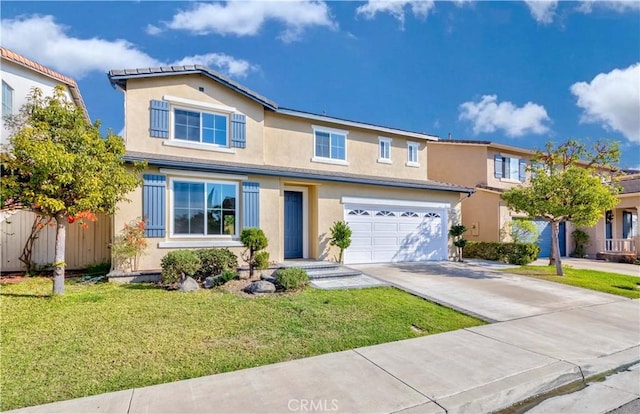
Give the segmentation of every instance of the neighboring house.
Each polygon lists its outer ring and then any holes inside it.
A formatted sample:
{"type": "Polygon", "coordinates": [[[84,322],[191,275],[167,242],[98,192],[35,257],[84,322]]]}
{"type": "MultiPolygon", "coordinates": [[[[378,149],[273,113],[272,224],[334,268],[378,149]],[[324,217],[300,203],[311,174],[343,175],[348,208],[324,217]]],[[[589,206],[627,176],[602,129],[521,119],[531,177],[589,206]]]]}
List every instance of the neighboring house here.
{"type": "MultiPolygon", "coordinates": [[[[502,230],[514,219],[527,219],[526,217],[510,210],[501,198],[501,194],[508,189],[522,185],[526,182],[528,174],[526,169],[534,152],[526,149],[487,141],[453,140],[441,140],[429,144],[427,160],[428,176],[432,179],[475,188],[476,192],[469,198],[462,200],[462,222],[468,229],[466,236],[471,241],[495,242],[505,240],[502,230]]],[[[540,232],[540,236],[537,243],[540,247],[540,257],[549,257],[551,250],[551,227],[545,220],[533,219],[540,232]]],[[[567,226],[561,225],[559,237],[561,254],[567,255],[567,226]]]]}
{"type": "MultiPolygon", "coordinates": [[[[45,96],[51,95],[54,88],[59,84],[66,88],[66,97],[82,108],[88,120],[88,114],[76,82],[71,78],[54,71],[4,47],[0,47],[0,77],[2,85],[2,123],[0,143],[6,146],[11,132],[5,126],[5,116],[17,114],[33,88],[40,88],[45,96]]],[[[100,262],[108,261],[110,256],[108,247],[111,231],[109,217],[99,216],[97,222],[91,224],[89,229],[83,230],[77,225],[70,225],[67,233],[66,248],[67,257],[66,262],[69,268],[80,268],[100,262]]],[[[0,211],[0,271],[18,271],[24,267],[18,259],[34,222],[34,213],[22,211],[0,211]]],[[[46,264],[54,261],[55,228],[47,227],[41,234],[35,246],[33,259],[37,264],[46,264]]]]}
{"type": "Polygon", "coordinates": [[[621,255],[633,255],[637,257],[640,252],[640,238],[638,228],[638,214],[640,210],[640,174],[630,174],[619,178],[617,184],[620,188],[619,203],[613,210],[606,212],[605,217],[598,222],[595,226],[586,230],[590,237],[590,241],[586,251],[590,256],[594,256],[603,254],[612,256],[621,255]]]}
{"type": "Polygon", "coordinates": [[[114,217],[114,233],[118,233],[125,223],[141,216],[146,219],[150,248],[140,261],[140,269],[158,269],[163,256],[173,249],[208,247],[227,247],[238,253],[244,251],[238,237],[243,228],[256,227],[263,229],[269,241],[271,261],[300,258],[333,259],[338,252],[329,245],[329,229],[335,221],[346,220],[353,231],[351,247],[346,250],[345,263],[357,263],[447,260],[449,256],[448,227],[458,219],[461,195],[470,195],[474,189],[427,180],[427,147],[438,139],[434,136],[282,108],[274,102],[203,66],[198,65],[109,71],[110,82],[125,92],[125,136],[128,161],[146,160],[149,166],[143,175],[143,186],[129,195],[131,203],[123,203],[114,217]]]}

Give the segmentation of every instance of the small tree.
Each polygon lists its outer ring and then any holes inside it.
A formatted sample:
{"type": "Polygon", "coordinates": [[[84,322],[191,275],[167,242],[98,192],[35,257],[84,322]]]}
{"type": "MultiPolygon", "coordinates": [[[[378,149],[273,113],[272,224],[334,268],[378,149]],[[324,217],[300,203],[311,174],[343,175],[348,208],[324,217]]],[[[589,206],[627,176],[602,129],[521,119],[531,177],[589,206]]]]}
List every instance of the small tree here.
{"type": "Polygon", "coordinates": [[[599,219],[603,217],[606,211],[614,207],[618,201],[616,196],[618,189],[613,184],[612,172],[620,154],[617,143],[603,143],[599,141],[589,148],[584,144],[574,140],[570,140],[556,147],[551,143],[547,143],[545,151],[536,151],[529,169],[532,174],[529,186],[513,188],[503,193],[502,197],[510,208],[527,214],[531,217],[538,217],[550,223],[552,231],[552,252],[551,259],[555,261],[557,275],[563,275],[561,264],[558,234],[560,223],[570,221],[579,226],[591,226],[596,224],[599,219]]]}
{"type": "Polygon", "coordinates": [[[539,239],[540,232],[535,224],[530,220],[525,220],[517,219],[506,223],[501,230],[501,232],[504,238],[508,238],[511,243],[534,243],[539,239]]]}
{"type": "Polygon", "coordinates": [[[573,238],[575,245],[575,249],[572,256],[583,258],[586,256],[586,245],[588,244],[590,237],[588,233],[581,229],[577,228],[572,233],[573,238]]]}
{"type": "Polygon", "coordinates": [[[62,86],[57,86],[51,97],[44,97],[39,89],[34,89],[19,114],[8,119],[12,132],[8,147],[2,150],[2,160],[0,196],[0,205],[4,209],[24,208],[55,220],[56,230],[53,294],[64,294],[66,224],[79,218],[94,219],[97,212],[112,214],[118,202],[126,200],[125,195],[140,185],[139,174],[144,164],[135,164],[132,169],[127,169],[124,163],[125,146],[122,139],[109,131],[106,138],[101,135],[99,122],[89,123],[82,110],[67,99],[62,86]]]}
{"type": "Polygon", "coordinates": [[[453,238],[453,243],[456,248],[456,255],[459,262],[463,262],[463,250],[467,243],[467,239],[464,239],[463,234],[468,230],[463,224],[459,224],[451,227],[449,231],[449,235],[453,238]]]}
{"type": "Polygon", "coordinates": [[[247,249],[243,255],[243,259],[249,264],[250,274],[250,278],[252,278],[254,274],[254,269],[256,266],[255,256],[257,252],[267,247],[268,245],[268,241],[266,236],[262,230],[257,228],[247,228],[242,230],[240,237],[240,240],[247,249]]]}
{"type": "Polygon", "coordinates": [[[352,232],[347,223],[343,221],[336,221],[330,229],[331,234],[330,245],[333,246],[337,246],[339,249],[339,256],[338,261],[341,265],[343,262],[343,258],[344,250],[348,248],[351,244],[351,240],[352,232]]]}
{"type": "Polygon", "coordinates": [[[111,245],[111,250],[113,265],[114,268],[124,271],[128,268],[132,271],[137,271],[140,258],[148,246],[148,242],[145,235],[146,222],[139,218],[124,224],[120,234],[111,245]]]}

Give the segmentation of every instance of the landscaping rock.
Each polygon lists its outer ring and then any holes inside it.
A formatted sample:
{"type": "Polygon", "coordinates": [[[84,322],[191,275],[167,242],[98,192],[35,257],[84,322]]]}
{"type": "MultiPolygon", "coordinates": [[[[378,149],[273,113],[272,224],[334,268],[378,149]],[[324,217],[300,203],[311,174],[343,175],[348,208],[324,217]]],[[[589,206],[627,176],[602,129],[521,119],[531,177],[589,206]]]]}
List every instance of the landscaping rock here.
{"type": "Polygon", "coordinates": [[[248,286],[245,289],[246,292],[255,294],[258,293],[274,293],[276,290],[275,286],[273,283],[263,280],[253,282],[248,286]]]}
{"type": "Polygon", "coordinates": [[[203,285],[205,289],[210,289],[218,285],[218,277],[208,276],[210,277],[205,278],[204,283],[203,285]]]}
{"type": "Polygon", "coordinates": [[[261,280],[269,282],[275,285],[276,281],[275,277],[268,275],[264,273],[262,273],[261,278],[261,280]]]}
{"type": "Polygon", "coordinates": [[[184,292],[194,291],[199,290],[199,286],[197,282],[197,281],[190,277],[187,277],[187,278],[183,280],[178,282],[178,290],[184,292]]]}

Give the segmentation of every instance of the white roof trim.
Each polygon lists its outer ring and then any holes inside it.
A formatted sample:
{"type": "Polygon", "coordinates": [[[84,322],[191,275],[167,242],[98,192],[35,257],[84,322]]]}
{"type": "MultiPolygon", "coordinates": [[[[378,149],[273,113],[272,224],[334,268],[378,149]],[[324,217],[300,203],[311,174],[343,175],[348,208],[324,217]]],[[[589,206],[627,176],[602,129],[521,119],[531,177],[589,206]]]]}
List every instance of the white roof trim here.
{"type": "Polygon", "coordinates": [[[277,109],[276,112],[281,114],[286,115],[313,120],[326,122],[341,125],[376,131],[420,139],[434,141],[436,141],[440,138],[432,135],[406,131],[363,123],[353,121],[343,120],[326,116],[306,113],[287,109],[277,109]]]}

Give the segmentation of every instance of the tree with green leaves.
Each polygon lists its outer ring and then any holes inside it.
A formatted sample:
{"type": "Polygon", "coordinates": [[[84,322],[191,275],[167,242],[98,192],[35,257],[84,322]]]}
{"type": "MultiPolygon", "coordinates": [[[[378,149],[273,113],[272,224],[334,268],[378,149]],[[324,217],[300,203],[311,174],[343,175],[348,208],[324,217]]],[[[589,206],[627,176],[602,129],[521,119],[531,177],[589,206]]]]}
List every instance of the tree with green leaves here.
{"type": "Polygon", "coordinates": [[[616,205],[618,189],[614,182],[614,174],[620,153],[618,144],[599,141],[590,146],[575,140],[570,140],[558,146],[548,142],[544,151],[539,150],[534,153],[531,164],[528,169],[532,174],[528,185],[511,189],[502,194],[507,206],[516,211],[525,213],[532,217],[540,218],[550,223],[552,232],[552,252],[551,259],[555,261],[557,275],[563,275],[561,264],[558,234],[560,223],[569,221],[578,226],[594,226],[605,213],[616,205]]]}
{"type": "Polygon", "coordinates": [[[352,231],[349,227],[347,223],[343,221],[335,221],[330,229],[331,234],[330,243],[331,246],[337,246],[339,249],[339,254],[338,263],[343,264],[344,252],[351,244],[352,231]]]}
{"type": "Polygon", "coordinates": [[[101,135],[99,122],[89,123],[82,109],[67,99],[62,86],[54,88],[52,96],[45,97],[38,88],[33,89],[27,101],[18,114],[6,120],[12,131],[8,146],[1,151],[1,176],[0,201],[2,209],[25,209],[55,220],[56,229],[53,294],[64,294],[66,225],[75,221],[94,221],[96,213],[113,214],[118,202],[126,200],[125,196],[140,184],[139,174],[144,166],[141,162],[128,169],[124,161],[125,148],[122,138],[109,131],[105,138],[101,135]]]}
{"type": "Polygon", "coordinates": [[[452,226],[449,231],[449,235],[453,238],[453,244],[456,248],[456,255],[459,262],[463,262],[463,248],[467,245],[468,241],[464,237],[464,233],[468,230],[465,226],[461,224],[457,224],[452,226]]]}

